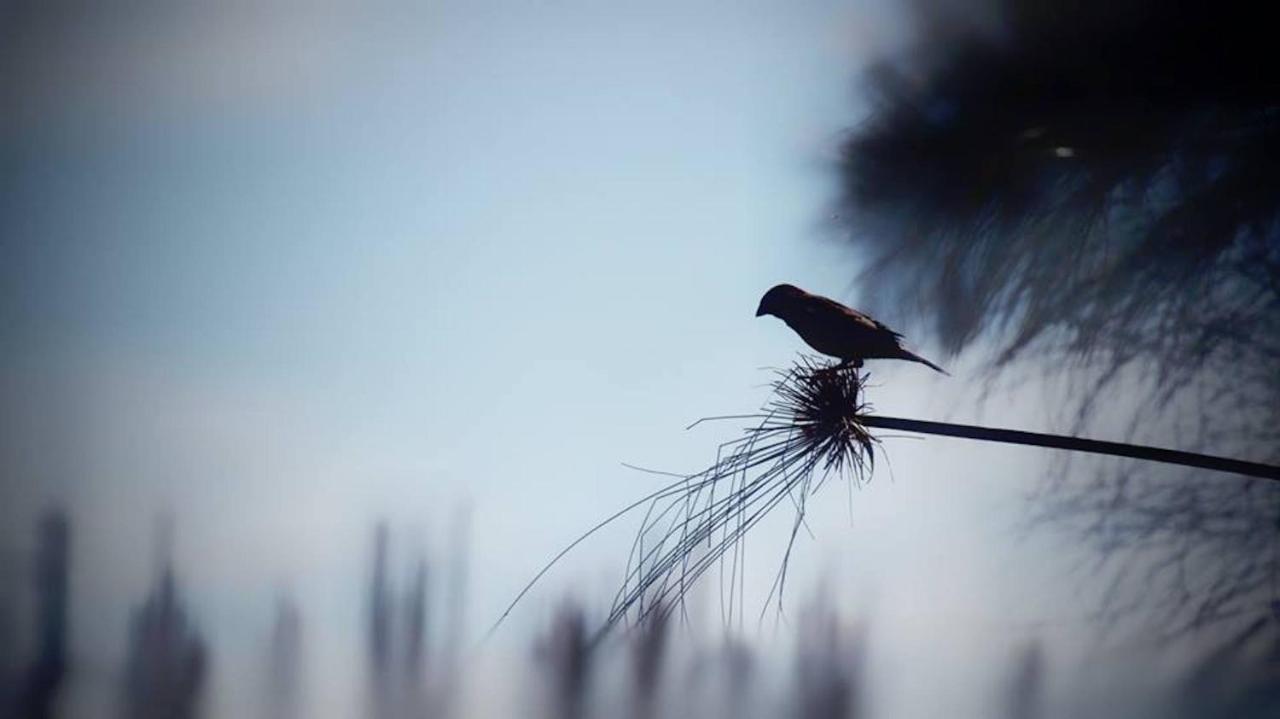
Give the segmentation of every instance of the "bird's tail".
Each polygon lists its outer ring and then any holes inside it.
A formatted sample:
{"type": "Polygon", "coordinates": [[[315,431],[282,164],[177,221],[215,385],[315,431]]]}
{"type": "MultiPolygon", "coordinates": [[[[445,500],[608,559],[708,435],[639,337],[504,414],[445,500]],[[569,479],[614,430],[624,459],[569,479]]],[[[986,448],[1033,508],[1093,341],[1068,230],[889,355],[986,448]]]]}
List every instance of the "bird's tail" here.
{"type": "Polygon", "coordinates": [[[899,348],[902,359],[917,362],[925,365],[945,375],[950,376],[948,372],[939,366],[928,360],[906,349],[899,348]]]}

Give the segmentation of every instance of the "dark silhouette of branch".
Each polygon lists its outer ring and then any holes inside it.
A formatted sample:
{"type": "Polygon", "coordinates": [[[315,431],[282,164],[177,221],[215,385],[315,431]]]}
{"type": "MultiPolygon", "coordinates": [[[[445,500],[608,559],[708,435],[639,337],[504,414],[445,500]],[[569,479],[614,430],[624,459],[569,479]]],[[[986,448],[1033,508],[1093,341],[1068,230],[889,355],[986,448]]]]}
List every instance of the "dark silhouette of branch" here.
{"type": "Polygon", "coordinates": [[[1280,481],[1280,466],[1271,465],[1197,453],[1155,447],[1061,435],[903,418],[865,415],[858,418],[865,426],[978,440],[1018,444],[1139,459],[1221,471],[1280,481]]]}

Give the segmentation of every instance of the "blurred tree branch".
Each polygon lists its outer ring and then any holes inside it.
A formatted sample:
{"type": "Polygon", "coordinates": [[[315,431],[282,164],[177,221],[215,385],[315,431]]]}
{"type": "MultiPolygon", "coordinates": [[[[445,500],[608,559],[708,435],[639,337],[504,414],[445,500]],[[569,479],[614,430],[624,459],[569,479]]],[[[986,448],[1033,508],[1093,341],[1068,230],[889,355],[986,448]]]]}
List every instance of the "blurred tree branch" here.
{"type": "MultiPolygon", "coordinates": [[[[886,317],[907,307],[928,316],[936,340],[952,353],[993,343],[992,373],[1025,360],[1072,379],[1067,399],[1076,428],[1123,416],[1131,436],[1274,463],[1280,459],[1280,65],[1273,58],[1273,33],[1261,10],[1245,3],[1035,0],[915,3],[916,39],[906,52],[870,70],[871,114],[847,137],[841,160],[841,202],[851,244],[867,261],[859,283],[863,304],[886,317]],[[985,26],[966,18],[997,18],[985,26]]],[[[1256,617],[1276,594],[1280,491],[1230,482],[1204,486],[1146,468],[1081,482],[1074,476],[1043,496],[1041,517],[1074,526],[1118,569],[1117,585],[1138,594],[1141,606],[1166,599],[1188,627],[1241,612],[1256,617]]]]}

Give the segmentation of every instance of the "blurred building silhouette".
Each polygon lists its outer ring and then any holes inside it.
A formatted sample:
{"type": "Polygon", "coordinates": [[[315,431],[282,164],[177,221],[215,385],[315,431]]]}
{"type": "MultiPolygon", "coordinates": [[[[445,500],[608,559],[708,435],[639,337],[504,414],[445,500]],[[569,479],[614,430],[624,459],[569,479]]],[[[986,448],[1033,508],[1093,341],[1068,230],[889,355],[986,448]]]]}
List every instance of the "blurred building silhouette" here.
{"type": "Polygon", "coordinates": [[[389,542],[388,529],[385,523],[379,523],[375,530],[375,537],[372,580],[370,590],[368,636],[369,656],[372,672],[376,675],[383,674],[390,661],[391,605],[392,604],[388,563],[389,542]]]}
{"type": "Polygon", "coordinates": [[[1006,716],[1010,719],[1036,719],[1043,716],[1043,699],[1045,675],[1045,659],[1043,645],[1038,641],[1033,641],[1023,648],[1017,660],[1016,667],[1009,684],[1006,699],[1006,716]]]}
{"type": "Polygon", "coordinates": [[[545,677],[547,691],[545,713],[548,719],[583,719],[588,716],[588,697],[595,659],[584,612],[577,604],[568,601],[558,611],[548,632],[536,645],[535,658],[545,677]]]}
{"type": "Polygon", "coordinates": [[[642,619],[637,631],[630,637],[631,677],[632,682],[631,715],[636,719],[650,719],[659,716],[662,670],[667,654],[667,646],[670,634],[667,614],[656,610],[642,619]]]}
{"type": "Polygon", "coordinates": [[[391,576],[390,535],[386,522],[380,522],[375,529],[368,618],[369,703],[371,715],[377,719],[403,719],[439,715],[439,703],[434,704],[427,670],[435,668],[429,660],[428,567],[426,560],[420,557],[413,566],[407,591],[401,593],[391,576]]]}
{"type": "MultiPolygon", "coordinates": [[[[47,512],[38,522],[36,555],[34,565],[34,594],[33,598],[34,624],[34,652],[29,664],[19,671],[15,687],[5,690],[0,699],[12,707],[12,714],[17,717],[34,719],[55,716],[59,693],[64,685],[67,669],[70,522],[64,510],[56,508],[47,512]]],[[[16,627],[5,627],[8,637],[4,638],[7,643],[16,640],[16,627]]],[[[17,658],[10,654],[9,662],[17,658]]]]}
{"type": "Polygon", "coordinates": [[[824,602],[820,602],[810,609],[799,629],[796,659],[795,713],[803,719],[849,719],[862,715],[860,704],[861,643],[855,632],[853,637],[842,625],[836,610],[824,602]]]}
{"type": "Polygon", "coordinates": [[[302,691],[301,680],[301,668],[303,655],[301,614],[295,601],[290,596],[282,596],[277,601],[271,636],[268,649],[265,694],[263,706],[263,719],[288,719],[301,716],[302,691]]]}
{"type": "Polygon", "coordinates": [[[16,630],[14,599],[11,578],[16,575],[11,566],[7,556],[0,556],[0,576],[4,580],[0,582],[0,711],[5,715],[12,713],[11,708],[14,704],[17,680],[17,667],[16,645],[18,640],[16,630]]]}
{"type": "Polygon", "coordinates": [[[426,650],[427,634],[427,567],[425,559],[418,559],[406,601],[406,636],[405,659],[406,669],[414,673],[422,668],[426,650]]]}
{"type": "Polygon", "coordinates": [[[171,562],[165,561],[149,595],[141,607],[134,613],[129,632],[121,715],[123,719],[186,719],[199,716],[209,661],[206,643],[194,625],[183,602],[171,562]]]}

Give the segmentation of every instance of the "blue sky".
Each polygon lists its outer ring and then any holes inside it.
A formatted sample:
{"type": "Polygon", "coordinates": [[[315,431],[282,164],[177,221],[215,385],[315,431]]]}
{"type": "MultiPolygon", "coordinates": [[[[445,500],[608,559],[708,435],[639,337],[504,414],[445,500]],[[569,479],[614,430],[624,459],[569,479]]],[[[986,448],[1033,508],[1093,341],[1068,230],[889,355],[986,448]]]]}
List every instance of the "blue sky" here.
{"type": "MultiPolygon", "coordinates": [[[[857,69],[893,43],[898,25],[882,3],[609,3],[571,2],[393,4],[231,4],[219,10],[91,11],[65,23],[24,29],[2,89],[16,108],[0,126],[7,167],[0,227],[6,240],[3,385],[14,429],[6,443],[9,556],[19,555],[33,512],[49,501],[67,501],[76,522],[81,612],[101,606],[106,620],[83,623],[82,651],[106,663],[120,647],[127,609],[148,586],[158,517],[174,518],[176,556],[197,608],[225,656],[255,651],[277,591],[296,591],[333,657],[357,639],[372,521],[388,518],[400,567],[418,550],[443,554],[452,521],[470,515],[472,561],[468,629],[477,637],[540,564],[583,528],[652,487],[655,479],[620,467],[625,461],[677,472],[701,470],[736,426],[682,429],[699,416],[753,411],[766,398],[764,367],[785,364],[802,346],[780,322],[752,317],[760,293],[781,280],[849,300],[858,259],[831,241],[832,164],[840,133],[857,120],[857,69]]],[[[1065,584],[1041,544],[1009,542],[1038,454],[905,438],[885,445],[890,461],[851,501],[834,485],[813,521],[819,541],[801,543],[798,588],[825,582],[877,628],[891,715],[928,714],[958,696],[977,702],[965,679],[1003,673],[1008,649],[1045,626],[1045,616],[1008,618],[1014,607],[1038,606],[1073,633],[1079,612],[1047,600],[1065,584]],[[939,689],[927,698],[903,689],[892,669],[930,659],[939,689]]],[[[521,642],[569,589],[599,603],[609,596],[632,526],[625,525],[574,553],[512,617],[511,634],[521,642]]],[[[976,419],[962,361],[947,381],[917,366],[876,366],[876,405],[889,414],[976,419]]],[[[767,590],[783,522],[764,529],[749,595],[767,590]]],[[[1035,399],[987,405],[1036,423],[1035,399]]]]}

